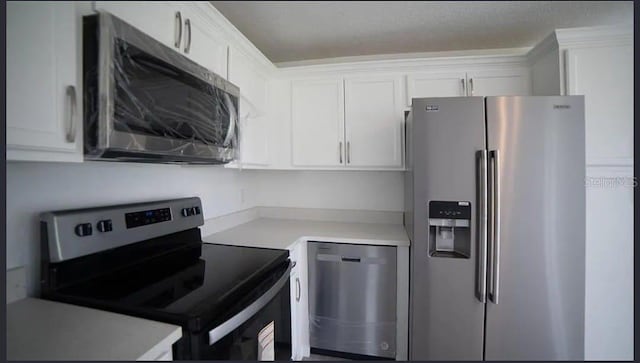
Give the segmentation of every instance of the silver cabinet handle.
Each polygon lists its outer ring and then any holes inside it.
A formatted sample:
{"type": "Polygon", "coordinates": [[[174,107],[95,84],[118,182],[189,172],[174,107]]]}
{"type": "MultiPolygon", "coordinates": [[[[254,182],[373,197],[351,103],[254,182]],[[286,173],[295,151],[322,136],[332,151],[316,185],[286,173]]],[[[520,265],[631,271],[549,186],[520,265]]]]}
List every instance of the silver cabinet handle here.
{"type": "Polygon", "coordinates": [[[300,301],[301,293],[301,289],[300,282],[299,278],[296,278],[296,302],[298,302],[300,301]]]}
{"type": "Polygon", "coordinates": [[[487,233],[488,213],[487,174],[487,150],[482,150],[478,152],[477,162],[478,160],[478,188],[479,192],[478,203],[479,208],[478,229],[478,255],[476,289],[476,296],[480,302],[486,303],[487,275],[487,241],[488,237],[487,233]]]}
{"type": "Polygon", "coordinates": [[[473,96],[474,92],[473,78],[470,78],[469,81],[470,95],[473,96]]]}
{"type": "Polygon", "coordinates": [[[190,19],[186,19],[185,22],[185,27],[187,31],[186,34],[187,34],[187,38],[184,50],[184,52],[188,54],[190,50],[191,45],[192,33],[191,24],[190,19]]]}
{"type": "Polygon", "coordinates": [[[75,87],[73,86],[67,86],[66,91],[66,97],[69,102],[69,117],[67,130],[66,135],[66,141],[70,143],[74,143],[76,136],[76,123],[77,103],[75,87]]]}
{"type": "Polygon", "coordinates": [[[461,78],[462,91],[462,95],[465,96],[467,95],[466,92],[465,79],[463,78],[461,78]]]}
{"type": "Polygon", "coordinates": [[[346,156],[347,164],[350,164],[350,143],[351,142],[347,141],[346,146],[346,156]]]}
{"type": "Polygon", "coordinates": [[[182,21],[181,12],[177,11],[175,15],[174,33],[175,39],[174,45],[176,48],[180,48],[181,41],[182,35],[182,21]]]}
{"type": "Polygon", "coordinates": [[[492,271],[490,281],[489,298],[494,304],[498,304],[499,300],[500,268],[500,177],[499,173],[500,167],[500,163],[499,150],[493,150],[489,152],[490,165],[491,203],[491,219],[490,223],[491,237],[491,261],[492,271]]]}
{"type": "Polygon", "coordinates": [[[343,156],[342,147],[342,141],[340,141],[339,144],[339,163],[342,164],[343,162],[343,158],[342,154],[343,156]]]}

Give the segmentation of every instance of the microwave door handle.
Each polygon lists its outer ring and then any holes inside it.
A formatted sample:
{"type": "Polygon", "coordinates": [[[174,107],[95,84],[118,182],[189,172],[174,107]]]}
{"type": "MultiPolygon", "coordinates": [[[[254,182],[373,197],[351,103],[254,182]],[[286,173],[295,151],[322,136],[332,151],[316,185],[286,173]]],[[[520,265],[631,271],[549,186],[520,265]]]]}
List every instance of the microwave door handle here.
{"type": "Polygon", "coordinates": [[[228,146],[232,139],[234,135],[236,122],[237,122],[237,118],[236,114],[235,109],[228,94],[224,93],[225,103],[229,112],[229,125],[227,133],[224,141],[222,146],[228,146]]]}
{"type": "Polygon", "coordinates": [[[220,325],[209,331],[209,345],[212,345],[224,337],[237,328],[253,316],[268,304],[280,291],[289,279],[292,266],[289,262],[289,266],[280,279],[263,295],[237,314],[220,325]]]}

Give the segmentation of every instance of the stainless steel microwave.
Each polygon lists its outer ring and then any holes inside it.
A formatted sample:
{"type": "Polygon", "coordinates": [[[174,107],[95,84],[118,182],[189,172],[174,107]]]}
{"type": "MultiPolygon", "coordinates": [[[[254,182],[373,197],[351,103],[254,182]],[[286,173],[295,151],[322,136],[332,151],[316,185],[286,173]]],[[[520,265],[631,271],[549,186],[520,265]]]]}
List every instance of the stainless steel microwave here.
{"type": "Polygon", "coordinates": [[[100,13],[83,18],[84,149],[85,159],[94,160],[172,163],[224,164],[233,160],[238,149],[238,106],[239,90],[236,86],[111,14],[100,13]]]}

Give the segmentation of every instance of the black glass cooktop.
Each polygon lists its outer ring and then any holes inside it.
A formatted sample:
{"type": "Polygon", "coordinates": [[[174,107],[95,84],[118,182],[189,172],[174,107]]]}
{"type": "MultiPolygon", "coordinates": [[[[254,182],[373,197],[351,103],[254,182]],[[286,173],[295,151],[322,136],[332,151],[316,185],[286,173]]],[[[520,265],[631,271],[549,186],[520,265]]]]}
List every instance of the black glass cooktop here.
{"type": "Polygon", "coordinates": [[[200,243],[196,242],[183,244],[171,252],[143,260],[140,255],[149,253],[148,249],[139,251],[134,263],[124,264],[115,270],[57,288],[49,294],[48,298],[179,324],[194,330],[203,329],[239,309],[242,302],[249,302],[270,287],[288,267],[288,251],[281,250],[200,243]]]}

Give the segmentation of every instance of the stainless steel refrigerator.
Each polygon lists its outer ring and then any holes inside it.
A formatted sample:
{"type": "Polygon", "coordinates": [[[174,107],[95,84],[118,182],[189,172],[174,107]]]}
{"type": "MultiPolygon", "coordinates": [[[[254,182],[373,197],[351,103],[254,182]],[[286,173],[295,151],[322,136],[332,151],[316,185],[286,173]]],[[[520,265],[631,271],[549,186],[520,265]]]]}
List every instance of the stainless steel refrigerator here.
{"type": "Polygon", "coordinates": [[[407,170],[405,180],[405,223],[411,242],[410,307],[410,360],[582,360],[584,355],[585,255],[585,143],[584,100],[582,96],[564,96],[538,97],[503,96],[495,97],[415,98],[407,120],[407,170]]]}

